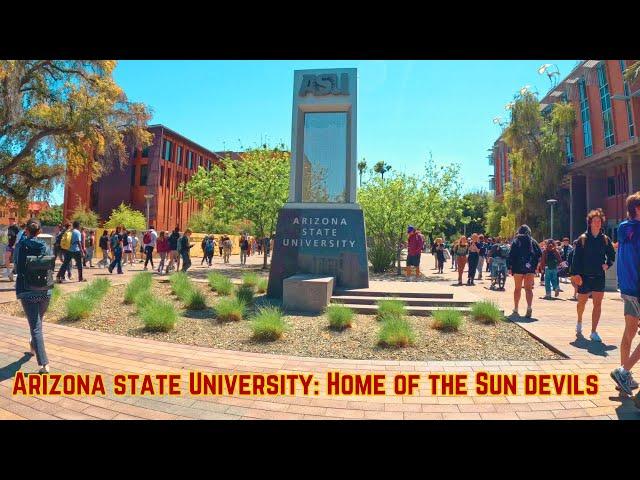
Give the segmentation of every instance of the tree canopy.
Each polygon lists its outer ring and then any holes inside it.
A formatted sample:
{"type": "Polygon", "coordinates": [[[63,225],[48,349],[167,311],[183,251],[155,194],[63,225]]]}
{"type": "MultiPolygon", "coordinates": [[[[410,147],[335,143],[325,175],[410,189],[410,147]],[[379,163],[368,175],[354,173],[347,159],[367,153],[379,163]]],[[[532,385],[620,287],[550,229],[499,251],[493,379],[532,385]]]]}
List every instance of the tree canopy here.
{"type": "Polygon", "coordinates": [[[142,231],[146,229],[146,217],[142,212],[133,209],[129,206],[123,203],[122,203],[115,209],[113,209],[107,221],[104,226],[105,228],[114,229],[118,226],[123,226],[127,229],[132,230],[142,231]]]}
{"type": "Polygon", "coordinates": [[[42,225],[49,226],[57,226],[63,223],[63,205],[55,205],[48,209],[41,212],[38,217],[42,225]]]}
{"type": "Polygon", "coordinates": [[[0,196],[5,195],[18,202],[25,202],[32,194],[47,195],[62,178],[66,168],[74,175],[87,168],[94,179],[112,167],[112,162],[122,166],[130,156],[126,146],[128,139],[141,148],[151,145],[152,137],[145,127],[151,115],[144,104],[130,102],[112,77],[116,62],[111,60],[84,61],[78,60],[0,60],[0,196]]]}

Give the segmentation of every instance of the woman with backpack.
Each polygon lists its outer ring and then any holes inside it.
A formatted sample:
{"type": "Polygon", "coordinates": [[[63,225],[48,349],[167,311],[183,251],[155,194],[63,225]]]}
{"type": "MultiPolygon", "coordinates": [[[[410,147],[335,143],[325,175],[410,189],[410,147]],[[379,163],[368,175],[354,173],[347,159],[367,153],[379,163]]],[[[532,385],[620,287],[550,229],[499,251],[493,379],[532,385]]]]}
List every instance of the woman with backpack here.
{"type": "Polygon", "coordinates": [[[44,344],[43,329],[43,317],[49,306],[54,283],[53,274],[55,259],[44,241],[37,239],[41,227],[39,222],[35,219],[29,219],[26,228],[26,238],[20,243],[16,252],[16,297],[20,300],[28,321],[31,335],[30,346],[30,354],[36,356],[39,367],[39,373],[49,373],[49,363],[44,344]]]}
{"type": "Polygon", "coordinates": [[[543,253],[540,261],[539,270],[544,276],[545,280],[545,295],[544,299],[551,300],[551,290],[553,286],[555,293],[555,297],[559,296],[560,291],[559,287],[558,268],[562,262],[562,258],[556,246],[554,241],[551,239],[546,241],[546,247],[543,253]]]}
{"type": "Polygon", "coordinates": [[[527,305],[526,318],[530,318],[532,314],[533,291],[535,280],[535,274],[542,252],[537,241],[531,237],[531,228],[527,225],[521,225],[511,245],[507,265],[509,275],[513,275],[515,284],[514,293],[514,306],[513,315],[519,316],[518,308],[521,296],[521,289],[524,288],[527,305]]]}

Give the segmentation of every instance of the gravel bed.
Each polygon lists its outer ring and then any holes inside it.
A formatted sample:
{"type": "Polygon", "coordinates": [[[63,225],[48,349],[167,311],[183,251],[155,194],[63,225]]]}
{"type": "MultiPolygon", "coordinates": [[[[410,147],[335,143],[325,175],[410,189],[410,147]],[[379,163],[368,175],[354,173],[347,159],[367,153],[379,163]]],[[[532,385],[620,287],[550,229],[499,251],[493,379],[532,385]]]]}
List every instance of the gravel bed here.
{"type": "MultiPolygon", "coordinates": [[[[168,342],[263,353],[318,357],[391,360],[543,360],[563,358],[539,342],[514,323],[502,322],[497,325],[484,325],[467,318],[458,332],[441,332],[430,327],[431,317],[407,317],[416,334],[416,345],[405,348],[384,348],[376,345],[380,324],[372,315],[356,315],[352,328],[339,332],[330,330],[325,316],[286,315],[285,320],[289,329],[279,341],[262,342],[251,339],[252,333],[248,321],[221,323],[216,320],[212,309],[219,297],[203,284],[195,284],[206,294],[209,308],[201,311],[186,311],[170,290],[170,285],[155,281],[151,289],[155,297],[171,301],[178,309],[180,317],[175,329],[166,333],[146,331],[133,306],[123,304],[124,285],[112,287],[92,317],[77,321],[69,321],[64,318],[64,299],[58,300],[45,315],[45,321],[116,334],[153,339],[168,342]]],[[[0,305],[0,313],[25,317],[18,301],[0,305]]],[[[264,296],[257,296],[257,304],[266,303],[264,296]]]]}

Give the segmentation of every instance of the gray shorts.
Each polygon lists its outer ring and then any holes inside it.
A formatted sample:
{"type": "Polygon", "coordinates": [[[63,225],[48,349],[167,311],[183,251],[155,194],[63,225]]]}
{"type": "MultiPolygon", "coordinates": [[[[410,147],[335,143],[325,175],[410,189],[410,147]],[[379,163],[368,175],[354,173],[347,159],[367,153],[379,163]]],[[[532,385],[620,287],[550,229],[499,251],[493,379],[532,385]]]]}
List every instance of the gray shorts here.
{"type": "Polygon", "coordinates": [[[634,316],[632,317],[640,318],[640,300],[636,297],[631,296],[623,294],[620,294],[624,302],[624,315],[634,316]]]}

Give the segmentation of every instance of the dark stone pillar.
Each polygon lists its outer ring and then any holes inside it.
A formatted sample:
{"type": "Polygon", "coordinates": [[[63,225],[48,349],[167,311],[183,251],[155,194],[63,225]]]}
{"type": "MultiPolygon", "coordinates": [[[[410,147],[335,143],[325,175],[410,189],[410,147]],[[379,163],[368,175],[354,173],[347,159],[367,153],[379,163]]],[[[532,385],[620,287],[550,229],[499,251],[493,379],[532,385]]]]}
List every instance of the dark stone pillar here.
{"type": "Polygon", "coordinates": [[[586,177],[579,175],[575,175],[571,177],[570,202],[570,235],[571,241],[575,240],[585,229],[585,220],[587,212],[587,204],[586,177]]]}

